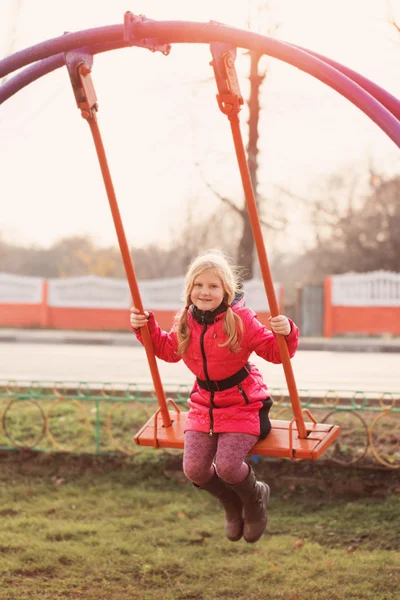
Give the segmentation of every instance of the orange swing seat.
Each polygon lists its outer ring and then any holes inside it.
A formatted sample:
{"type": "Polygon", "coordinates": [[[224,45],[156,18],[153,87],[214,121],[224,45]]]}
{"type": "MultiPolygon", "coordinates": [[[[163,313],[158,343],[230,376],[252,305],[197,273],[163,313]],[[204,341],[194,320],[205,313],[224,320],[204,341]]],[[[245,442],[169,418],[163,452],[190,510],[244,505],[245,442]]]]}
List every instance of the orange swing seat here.
{"type": "MultiPolygon", "coordinates": [[[[333,425],[316,423],[308,411],[305,411],[313,422],[305,422],[307,437],[303,438],[299,437],[295,418],[291,421],[277,420],[271,419],[272,428],[268,436],[253,447],[251,454],[283,458],[298,459],[308,459],[317,460],[338,436],[341,428],[333,425]]],[[[171,422],[171,426],[165,427],[160,416],[161,408],[156,412],[139,431],[134,437],[135,444],[142,446],[150,446],[158,448],[167,448],[184,449],[184,435],[187,413],[180,410],[172,400],[168,399],[167,402],[174,405],[174,410],[168,411],[171,422]]]]}

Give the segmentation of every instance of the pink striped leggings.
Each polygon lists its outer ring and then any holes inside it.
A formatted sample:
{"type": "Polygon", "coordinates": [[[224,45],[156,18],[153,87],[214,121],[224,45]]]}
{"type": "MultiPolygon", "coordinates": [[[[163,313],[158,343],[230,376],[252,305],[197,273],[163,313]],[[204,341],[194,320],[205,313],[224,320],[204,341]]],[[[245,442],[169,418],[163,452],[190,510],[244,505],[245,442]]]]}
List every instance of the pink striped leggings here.
{"type": "Polygon", "coordinates": [[[183,469],[187,478],[197,485],[202,485],[211,479],[214,473],[212,463],[214,462],[218,476],[225,482],[232,485],[242,482],[248,476],[249,468],[243,460],[258,440],[257,436],[241,433],[226,433],[214,434],[210,437],[208,433],[188,431],[185,434],[185,441],[183,463],[183,469]]]}

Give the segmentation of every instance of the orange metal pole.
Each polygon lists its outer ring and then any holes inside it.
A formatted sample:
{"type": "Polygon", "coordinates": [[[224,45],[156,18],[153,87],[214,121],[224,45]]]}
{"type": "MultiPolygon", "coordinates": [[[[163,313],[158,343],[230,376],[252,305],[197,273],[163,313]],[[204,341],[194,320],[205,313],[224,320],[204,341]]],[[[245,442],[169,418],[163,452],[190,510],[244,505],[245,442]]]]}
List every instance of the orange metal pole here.
{"type": "MultiPolygon", "coordinates": [[[[88,121],[93,138],[107,194],[127,278],[134,306],[143,313],[144,310],[132,261],[119,209],[104,147],[97,121],[96,113],[97,109],[96,97],[90,75],[91,70],[86,64],[81,64],[78,69],[83,91],[85,92],[85,99],[79,104],[84,118],[88,121]]],[[[154,385],[156,395],[160,408],[164,427],[169,427],[172,423],[168,410],[167,403],[156,360],[147,323],[143,328],[142,333],[144,345],[154,385]]]]}
{"type": "MultiPolygon", "coordinates": [[[[265,247],[249,170],[240,129],[238,114],[236,113],[228,116],[230,123],[243,186],[251,225],[257,251],[266,293],[272,317],[279,315],[279,309],[274,288],[270,269],[265,247]]],[[[277,340],[283,367],[287,383],[294,416],[297,426],[298,434],[300,438],[307,438],[307,433],[299,397],[291,363],[288,348],[284,336],[277,334],[277,340]]]]}
{"type": "MultiPolygon", "coordinates": [[[[213,58],[212,64],[218,89],[217,99],[220,110],[227,116],[230,122],[239,167],[251,226],[260,264],[264,285],[272,317],[279,315],[279,309],[276,297],[260,224],[256,202],[240,128],[240,124],[238,115],[244,102],[240,92],[240,88],[234,63],[236,55],[236,49],[224,44],[212,43],[210,47],[213,58]]],[[[305,439],[307,435],[305,424],[286,341],[283,336],[278,334],[277,341],[296,423],[299,437],[305,439]]]]}

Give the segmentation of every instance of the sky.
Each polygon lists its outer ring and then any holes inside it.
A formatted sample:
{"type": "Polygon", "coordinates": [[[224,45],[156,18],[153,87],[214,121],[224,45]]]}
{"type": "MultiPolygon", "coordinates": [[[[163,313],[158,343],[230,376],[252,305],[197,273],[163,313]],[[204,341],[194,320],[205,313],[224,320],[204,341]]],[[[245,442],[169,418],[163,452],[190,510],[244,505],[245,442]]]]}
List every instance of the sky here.
{"type": "MultiPolygon", "coordinates": [[[[138,246],[153,243],[167,244],[177,237],[189,206],[199,220],[212,213],[220,202],[204,183],[204,178],[222,195],[231,197],[240,206],[242,191],[228,121],[219,110],[215,99],[216,89],[207,45],[175,45],[168,57],[137,48],[118,50],[95,56],[92,74],[99,103],[98,117],[129,245],[138,246]]],[[[354,69],[400,98],[400,37],[388,23],[388,0],[270,0],[270,11],[258,10],[259,2],[163,0],[99,2],[95,1],[3,0],[0,4],[0,57],[65,33],[120,23],[126,10],[157,20],[216,21],[262,34],[278,22],[277,38],[318,52],[354,69]]],[[[74,235],[89,235],[98,246],[118,245],[90,133],[76,106],[66,69],[61,69],[35,82],[4,103],[0,109],[1,212],[0,235],[9,242],[47,247],[62,237],[74,235]]],[[[400,172],[399,153],[393,142],[361,112],[336,92],[296,68],[266,57],[261,65],[269,69],[261,95],[259,192],[273,199],[279,187],[287,188],[295,195],[307,196],[326,177],[344,169],[363,170],[370,160],[386,173],[400,172]]],[[[297,203],[289,203],[290,224],[284,241],[288,249],[294,249],[308,236],[297,203]]],[[[239,50],[237,64],[243,97],[247,96],[248,57],[239,50]]],[[[400,23],[400,0],[390,0],[391,12],[400,23]]],[[[247,115],[245,108],[240,116],[245,140],[247,115]]]]}

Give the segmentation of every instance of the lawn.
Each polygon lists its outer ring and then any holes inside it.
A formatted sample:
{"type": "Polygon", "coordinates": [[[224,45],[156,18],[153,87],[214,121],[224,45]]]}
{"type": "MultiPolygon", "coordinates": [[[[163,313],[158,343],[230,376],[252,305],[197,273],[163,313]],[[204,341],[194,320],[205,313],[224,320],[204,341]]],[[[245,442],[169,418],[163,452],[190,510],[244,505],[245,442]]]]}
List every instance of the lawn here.
{"type": "Polygon", "coordinates": [[[3,453],[0,464],[0,600],[59,600],[63,599],[112,600],[210,600],[217,599],[252,600],[393,600],[399,597],[400,582],[399,479],[396,472],[318,467],[309,463],[263,461],[255,468],[271,484],[272,494],[268,532],[257,544],[231,543],[223,536],[223,513],[213,498],[186,483],[179,469],[180,457],[149,450],[133,458],[3,453]]]}

